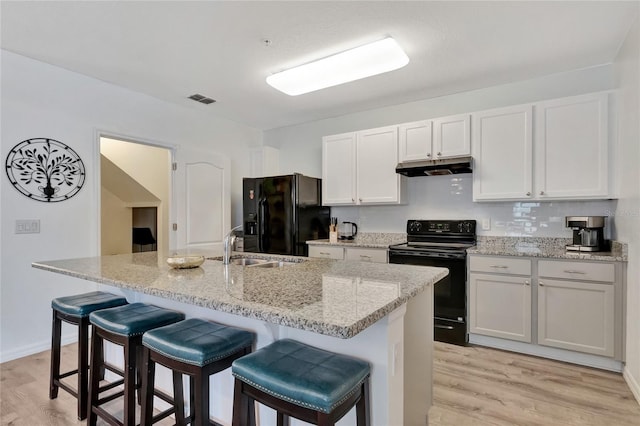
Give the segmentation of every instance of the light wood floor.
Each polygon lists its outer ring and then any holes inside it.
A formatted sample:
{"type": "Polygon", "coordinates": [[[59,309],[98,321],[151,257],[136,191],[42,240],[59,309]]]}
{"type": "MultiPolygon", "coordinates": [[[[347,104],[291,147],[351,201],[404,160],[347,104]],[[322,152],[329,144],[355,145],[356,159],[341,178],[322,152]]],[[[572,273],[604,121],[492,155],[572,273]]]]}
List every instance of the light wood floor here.
{"type": "MultiPolygon", "coordinates": [[[[621,375],[533,357],[479,347],[460,347],[436,342],[434,369],[434,405],[430,413],[430,426],[481,426],[485,425],[508,426],[519,425],[640,426],[640,405],[636,402],[621,375]]],[[[76,400],[61,389],[56,400],[48,400],[49,351],[0,365],[0,424],[22,426],[84,425],[76,417],[76,400]]],[[[75,344],[63,347],[63,370],[72,369],[75,361],[75,344]]],[[[158,425],[172,424],[168,418],[158,425]]]]}

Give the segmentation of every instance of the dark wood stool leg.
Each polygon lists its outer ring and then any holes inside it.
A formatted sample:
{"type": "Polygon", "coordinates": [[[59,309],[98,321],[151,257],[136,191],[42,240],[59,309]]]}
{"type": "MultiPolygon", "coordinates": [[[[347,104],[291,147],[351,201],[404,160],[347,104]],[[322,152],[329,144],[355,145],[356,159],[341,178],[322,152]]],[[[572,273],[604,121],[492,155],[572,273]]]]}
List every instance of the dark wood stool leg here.
{"type": "Polygon", "coordinates": [[[50,380],[49,399],[55,399],[58,395],[58,387],[55,382],[55,381],[59,379],[60,373],[60,363],[61,341],[61,321],[57,315],[57,311],[53,309],[52,326],[51,362],[50,373],[50,380]]]}
{"type": "Polygon", "coordinates": [[[236,378],[234,380],[234,400],[233,405],[232,426],[242,426],[248,424],[248,396],[242,392],[242,387],[243,385],[241,381],[236,378]]]}
{"type": "Polygon", "coordinates": [[[143,365],[142,360],[143,346],[138,346],[136,350],[136,363],[135,361],[136,369],[136,389],[138,390],[137,394],[138,398],[137,399],[138,405],[142,404],[141,386],[142,380],[142,373],[141,369],[143,365]]]}
{"type": "MultiPolygon", "coordinates": [[[[183,376],[180,372],[173,370],[173,395],[175,410],[176,426],[186,426],[186,421],[185,417],[184,404],[183,380],[183,376]]],[[[146,347],[144,351],[149,351],[146,347]]]]}
{"type": "Polygon", "coordinates": [[[290,421],[289,416],[283,413],[279,412],[277,412],[277,426],[288,426],[290,425],[290,421]]]}
{"type": "Polygon", "coordinates": [[[142,385],[141,390],[143,402],[142,401],[141,418],[141,425],[148,425],[152,424],[154,390],[155,382],[155,362],[150,359],[149,349],[145,347],[143,351],[143,363],[140,367],[143,373],[142,376],[142,385]]]}
{"type": "Polygon", "coordinates": [[[103,345],[101,337],[96,334],[94,329],[94,333],[92,337],[91,348],[91,353],[88,394],[89,394],[88,401],[88,405],[87,426],[95,426],[97,421],[97,414],[93,411],[92,407],[97,404],[99,393],[99,380],[100,382],[99,372],[101,367],[100,362],[101,357],[99,354],[103,345]]]}
{"type": "Polygon", "coordinates": [[[124,400],[124,413],[123,420],[124,426],[135,426],[135,414],[136,394],[135,390],[136,386],[136,361],[137,355],[136,353],[138,345],[135,344],[133,338],[128,338],[124,346],[124,360],[125,364],[124,373],[124,387],[125,391],[124,400]]]}
{"type": "Polygon", "coordinates": [[[370,409],[369,380],[368,378],[361,384],[361,396],[359,400],[356,405],[357,426],[370,426],[370,409]]]}
{"type": "Polygon", "coordinates": [[[196,394],[195,387],[195,381],[193,377],[192,376],[188,376],[190,385],[190,418],[193,420],[195,417],[195,398],[196,394]]]}
{"type": "Polygon", "coordinates": [[[334,426],[335,424],[332,417],[328,414],[320,412],[318,412],[317,415],[317,425],[320,426],[334,426]]]}
{"type": "Polygon", "coordinates": [[[89,363],[88,359],[89,339],[88,330],[89,332],[89,320],[88,316],[83,318],[80,318],[78,326],[79,331],[78,352],[78,383],[77,387],[78,399],[78,420],[84,420],[87,415],[88,391],[88,373],[89,363]]]}
{"type": "MultiPolygon", "coordinates": [[[[104,365],[104,344],[102,339],[98,339],[99,347],[98,351],[99,363],[100,367],[99,372],[100,381],[104,380],[105,376],[105,373],[106,369],[104,365]]],[[[93,331],[92,333],[92,341],[93,339],[93,331]]]]}
{"type": "Polygon", "coordinates": [[[192,421],[193,426],[202,426],[209,425],[209,376],[203,376],[201,371],[200,374],[196,374],[193,378],[195,385],[195,417],[192,421]]]}

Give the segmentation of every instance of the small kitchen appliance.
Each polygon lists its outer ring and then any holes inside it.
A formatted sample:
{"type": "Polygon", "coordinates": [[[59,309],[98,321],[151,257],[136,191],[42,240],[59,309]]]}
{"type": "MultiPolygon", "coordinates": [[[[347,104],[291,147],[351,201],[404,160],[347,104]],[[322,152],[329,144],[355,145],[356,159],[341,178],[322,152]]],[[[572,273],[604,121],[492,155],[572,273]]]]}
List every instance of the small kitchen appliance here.
{"type": "Polygon", "coordinates": [[[341,228],[339,234],[339,239],[342,240],[353,240],[357,234],[357,226],[355,223],[346,221],[342,223],[341,228]]]}
{"type": "Polygon", "coordinates": [[[604,232],[605,216],[566,216],[565,221],[566,227],[573,229],[573,243],[565,247],[569,251],[594,252],[600,251],[604,251],[608,249],[604,236],[604,232]]]}
{"type": "Polygon", "coordinates": [[[468,341],[467,326],[466,284],[467,272],[466,260],[467,256],[466,249],[476,245],[476,220],[408,220],[407,225],[407,243],[389,246],[389,263],[449,268],[449,275],[434,286],[434,340],[465,346],[468,341]]]}

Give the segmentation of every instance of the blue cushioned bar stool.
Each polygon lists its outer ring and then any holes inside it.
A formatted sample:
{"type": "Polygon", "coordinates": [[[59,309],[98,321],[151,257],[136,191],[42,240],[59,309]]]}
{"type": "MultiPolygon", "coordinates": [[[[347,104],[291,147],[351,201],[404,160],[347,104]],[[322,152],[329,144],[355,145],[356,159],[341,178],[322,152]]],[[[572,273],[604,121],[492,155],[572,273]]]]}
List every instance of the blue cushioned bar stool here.
{"type": "Polygon", "coordinates": [[[284,339],[275,342],[233,362],[232,373],[235,378],[233,426],[246,426],[255,424],[250,408],[253,401],[266,405],[277,411],[277,426],[289,426],[289,416],[320,426],[333,425],[355,405],[358,426],[370,426],[369,383],[370,368],[367,362],[343,355],[337,354],[288,339],[284,339]]]}
{"type": "Polygon", "coordinates": [[[53,399],[57,398],[60,387],[78,399],[77,410],[78,419],[85,419],[87,415],[88,385],[88,366],[89,330],[89,315],[93,312],[101,309],[110,308],[127,304],[127,299],[105,292],[95,291],[87,293],[53,299],[51,303],[53,313],[52,330],[50,381],[49,398],[53,399]],[[62,321],[78,326],[78,366],[76,370],[60,374],[61,338],[62,321]],[[67,377],[77,373],[77,386],[75,390],[60,380],[67,377]]]}
{"type": "Polygon", "coordinates": [[[195,426],[218,424],[209,421],[209,376],[231,367],[233,361],[250,353],[255,337],[254,333],[224,325],[194,318],[145,332],[142,342],[144,347],[143,358],[146,367],[143,374],[143,388],[142,425],[148,425],[153,408],[153,396],[155,364],[158,363],[172,370],[174,375],[174,396],[176,400],[176,425],[184,425],[189,423],[195,426]],[[176,382],[176,375],[182,376],[183,373],[190,377],[190,415],[187,419],[179,410],[184,405],[177,401],[182,395],[181,380],[176,382]],[[177,383],[181,386],[178,390],[177,383]]]}
{"type": "MultiPolygon", "coordinates": [[[[184,319],[184,314],[155,306],[141,303],[133,303],[128,305],[97,311],[90,314],[90,321],[93,326],[94,333],[91,346],[91,360],[89,390],[89,409],[87,424],[91,426],[96,425],[98,415],[112,425],[135,426],[135,390],[140,384],[140,377],[136,378],[136,373],[139,373],[137,360],[141,355],[143,333],[152,329],[174,323],[184,319]],[[100,387],[100,369],[102,361],[100,354],[104,339],[124,347],[124,380],[117,381],[100,387]],[[121,396],[124,396],[124,410],[122,423],[100,406],[121,396]],[[124,383],[124,390],[111,394],[100,399],[100,393],[118,386],[124,383]]],[[[173,405],[173,399],[169,396],[158,392],[158,396],[165,400],[173,405]]],[[[172,409],[158,415],[165,417],[172,413],[172,409]]]]}

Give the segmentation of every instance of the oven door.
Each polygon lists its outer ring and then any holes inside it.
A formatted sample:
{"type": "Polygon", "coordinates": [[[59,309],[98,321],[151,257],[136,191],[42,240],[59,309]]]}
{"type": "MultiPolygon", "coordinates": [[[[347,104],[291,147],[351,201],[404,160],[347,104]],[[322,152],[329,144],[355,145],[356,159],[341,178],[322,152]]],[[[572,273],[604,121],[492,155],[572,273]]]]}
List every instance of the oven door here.
{"type": "Polygon", "coordinates": [[[417,253],[413,251],[389,250],[389,263],[415,265],[422,266],[443,267],[449,269],[449,275],[434,286],[435,340],[463,345],[467,342],[466,323],[466,255],[458,256],[451,258],[440,255],[431,256],[427,253],[417,253]]]}

